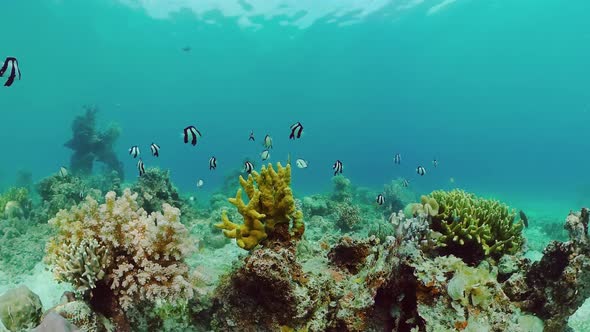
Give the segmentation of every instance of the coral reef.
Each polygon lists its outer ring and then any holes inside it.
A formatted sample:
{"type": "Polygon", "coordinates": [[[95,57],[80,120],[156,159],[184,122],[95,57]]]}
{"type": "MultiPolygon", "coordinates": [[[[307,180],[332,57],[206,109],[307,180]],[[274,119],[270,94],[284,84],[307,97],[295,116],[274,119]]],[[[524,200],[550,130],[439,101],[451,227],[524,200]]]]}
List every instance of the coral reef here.
{"type": "Polygon", "coordinates": [[[149,214],[137,204],[137,195],[126,189],[121,197],[117,198],[114,192],[106,193],[104,204],[100,204],[91,197],[87,197],[85,202],[69,210],[61,210],[49,223],[55,228],[57,233],[48,243],[46,260],[51,266],[57,280],[71,283],[86,296],[92,309],[114,320],[118,330],[129,330],[128,320],[123,312],[142,302],[153,302],[158,299],[179,299],[192,297],[192,288],[188,280],[188,269],[183,260],[192,248],[187,238],[187,230],[180,222],[180,210],[164,203],[162,207],[163,212],[156,212],[149,214]]]}
{"type": "Polygon", "coordinates": [[[2,216],[6,219],[15,218],[28,218],[30,213],[32,209],[32,201],[29,196],[29,192],[26,188],[20,187],[12,187],[0,196],[0,219],[2,216]]]}
{"type": "Polygon", "coordinates": [[[120,134],[120,129],[116,126],[112,125],[104,131],[97,130],[96,117],[98,110],[95,106],[84,106],[85,113],[75,118],[72,124],[72,138],[64,145],[74,151],[70,161],[70,169],[74,174],[83,175],[91,175],[95,161],[101,162],[106,166],[108,171],[116,171],[120,178],[124,178],[123,165],[118,159],[114,149],[114,145],[120,134]]]}
{"type": "Polygon", "coordinates": [[[543,331],[543,324],[538,318],[528,315],[522,315],[505,294],[496,279],[497,271],[495,267],[490,267],[488,263],[484,262],[478,267],[467,266],[462,260],[453,256],[446,256],[428,260],[421,258],[415,259],[411,264],[414,268],[414,274],[418,282],[416,290],[416,297],[418,314],[422,319],[426,331],[453,331],[457,330],[476,331],[543,331]],[[540,322],[540,329],[528,329],[532,326],[538,326],[540,322]]]}
{"type": "Polygon", "coordinates": [[[485,258],[499,259],[505,254],[514,254],[521,250],[524,240],[522,233],[523,226],[522,221],[514,223],[515,213],[506,206],[498,201],[480,198],[461,190],[454,190],[449,192],[441,191],[435,191],[428,197],[422,199],[432,207],[432,198],[439,205],[438,213],[434,214],[430,211],[426,211],[431,215],[431,228],[442,234],[438,239],[442,254],[453,254],[472,264],[476,264],[485,258]]]}
{"type": "Polygon", "coordinates": [[[341,203],[336,203],[335,208],[335,223],[341,230],[346,231],[350,231],[354,229],[359,227],[359,223],[361,222],[361,212],[360,207],[352,203],[352,200],[347,198],[341,203]]]}
{"type": "Polygon", "coordinates": [[[214,300],[213,330],[220,331],[276,331],[280,326],[287,325],[294,326],[304,323],[309,310],[308,306],[313,304],[308,288],[302,286],[307,280],[300,265],[296,261],[295,251],[291,248],[280,247],[272,248],[266,248],[254,249],[245,260],[241,267],[221,282],[214,300]]]}
{"type": "Polygon", "coordinates": [[[336,202],[344,202],[347,200],[351,200],[353,196],[353,192],[351,182],[350,180],[342,175],[332,177],[333,189],[330,199],[336,202]]]}
{"type": "Polygon", "coordinates": [[[328,257],[331,263],[338,267],[347,271],[352,274],[357,274],[360,270],[370,252],[370,248],[376,245],[375,237],[367,241],[359,241],[347,236],[341,238],[338,244],[332,248],[328,254],[328,257]]]}
{"type": "Polygon", "coordinates": [[[411,191],[407,188],[402,186],[402,179],[397,179],[388,184],[384,185],[383,194],[385,198],[386,198],[383,211],[383,215],[386,217],[394,213],[403,209],[409,204],[416,201],[417,199],[416,195],[411,191]]]}
{"type": "Polygon", "coordinates": [[[293,239],[300,239],[305,229],[302,212],[296,208],[290,185],[291,179],[291,167],[289,163],[285,168],[278,162],[276,172],[271,163],[267,167],[263,166],[260,173],[253,171],[246,180],[240,175],[240,183],[243,188],[238,190],[235,197],[228,200],[236,207],[243,218],[243,224],[237,224],[230,221],[225,211],[222,214],[222,222],[214,226],[223,230],[224,235],[230,238],[235,238],[239,247],[249,250],[266,241],[279,241],[288,242],[293,239]],[[242,189],[244,190],[249,200],[247,205],[242,198],[242,189]]]}
{"type": "Polygon", "coordinates": [[[177,189],[172,183],[169,171],[156,168],[148,168],[143,176],[139,177],[138,181],[131,187],[131,191],[138,193],[138,204],[149,213],[159,210],[164,203],[180,209],[183,222],[194,218],[194,214],[193,210],[186,201],[182,199],[177,189]]]}
{"type": "Polygon", "coordinates": [[[22,286],[10,290],[0,296],[0,322],[10,331],[26,331],[38,325],[42,314],[42,305],[39,297],[35,294],[26,286],[22,286]]]}
{"type": "Polygon", "coordinates": [[[504,287],[518,305],[525,310],[535,313],[540,317],[546,320],[546,332],[563,331],[567,328],[567,320],[590,296],[590,245],[587,231],[588,219],[588,212],[585,208],[579,213],[570,213],[566,219],[565,226],[571,240],[567,242],[552,241],[545,249],[541,260],[533,263],[512,276],[504,283],[504,287]]]}

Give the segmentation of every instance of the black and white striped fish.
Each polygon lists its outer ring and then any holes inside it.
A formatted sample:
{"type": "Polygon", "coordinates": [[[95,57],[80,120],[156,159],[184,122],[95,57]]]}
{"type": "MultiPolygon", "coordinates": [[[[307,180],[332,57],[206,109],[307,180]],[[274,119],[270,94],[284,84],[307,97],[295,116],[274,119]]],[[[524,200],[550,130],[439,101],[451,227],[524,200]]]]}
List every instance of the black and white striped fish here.
{"type": "Polygon", "coordinates": [[[253,131],[252,130],[249,137],[249,141],[255,141],[255,139],[253,131]]]}
{"type": "Polygon", "coordinates": [[[184,142],[185,144],[190,142],[193,146],[197,145],[198,141],[198,139],[202,136],[201,133],[196,127],[192,126],[187,126],[183,131],[184,142]]]}
{"type": "Polygon", "coordinates": [[[394,160],[394,164],[399,164],[397,165],[401,164],[401,155],[402,154],[398,153],[396,155],[395,153],[394,160]]]}
{"type": "Polygon", "coordinates": [[[426,171],[424,167],[422,166],[418,166],[416,170],[417,172],[417,174],[421,175],[419,176],[424,176],[426,173],[426,171]]]}
{"type": "Polygon", "coordinates": [[[209,159],[209,169],[212,170],[216,170],[217,164],[217,160],[215,156],[214,156],[209,159]]]}
{"type": "Polygon", "coordinates": [[[140,151],[138,147],[139,146],[132,146],[129,150],[129,155],[130,155],[134,158],[135,158],[140,155],[140,151]]]}
{"type": "Polygon", "coordinates": [[[253,164],[251,162],[247,161],[246,161],[244,165],[244,172],[247,172],[245,173],[251,174],[254,168],[253,164]]]}
{"type": "Polygon", "coordinates": [[[139,176],[143,176],[145,173],[145,167],[143,162],[141,158],[138,160],[137,167],[139,174],[139,176]]]}
{"type": "Polygon", "coordinates": [[[402,179],[401,181],[401,185],[404,187],[409,187],[409,181],[406,179],[402,179]]]}
{"type": "Polygon", "coordinates": [[[302,133],[304,128],[300,122],[298,122],[290,126],[291,132],[289,138],[292,139],[298,138],[297,139],[301,138],[302,133]]]}
{"type": "Polygon", "coordinates": [[[21,77],[21,72],[18,64],[18,60],[16,58],[12,57],[7,57],[4,62],[0,69],[0,77],[4,77],[4,74],[10,69],[7,81],[5,82],[4,86],[8,87],[12,85],[18,73],[18,78],[20,81],[21,77]]]}
{"type": "Polygon", "coordinates": [[[151,143],[150,147],[152,155],[155,157],[159,157],[160,146],[155,143],[151,143]]]}
{"type": "Polygon", "coordinates": [[[338,173],[342,174],[343,170],[343,165],[341,161],[339,160],[337,160],[332,167],[335,172],[334,171],[334,175],[337,175],[338,173]]]}
{"type": "Polygon", "coordinates": [[[69,173],[66,167],[65,166],[61,166],[59,171],[59,175],[63,178],[67,177],[69,173]]]}
{"type": "Polygon", "coordinates": [[[383,205],[385,201],[383,195],[381,194],[379,194],[376,199],[376,201],[379,205],[383,205]]]}
{"type": "Polygon", "coordinates": [[[433,159],[432,163],[435,168],[438,166],[438,162],[436,158],[434,159],[433,159]]]}
{"type": "Polygon", "coordinates": [[[261,154],[261,159],[264,161],[268,160],[270,158],[270,154],[269,150],[264,150],[261,154]]]}
{"type": "Polygon", "coordinates": [[[271,136],[267,134],[264,139],[263,144],[264,147],[268,150],[273,148],[273,142],[271,136]]]}

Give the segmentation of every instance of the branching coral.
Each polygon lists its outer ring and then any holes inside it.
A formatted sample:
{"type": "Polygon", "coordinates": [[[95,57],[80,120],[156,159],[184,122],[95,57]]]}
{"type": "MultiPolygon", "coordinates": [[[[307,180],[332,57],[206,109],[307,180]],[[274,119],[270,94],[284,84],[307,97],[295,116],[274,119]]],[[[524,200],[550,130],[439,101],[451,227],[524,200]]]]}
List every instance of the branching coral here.
{"type": "Polygon", "coordinates": [[[443,252],[447,254],[453,254],[462,258],[469,263],[476,263],[487,257],[498,259],[505,254],[514,254],[520,250],[524,242],[521,232],[523,228],[522,222],[514,223],[515,213],[504,204],[494,200],[484,199],[460,190],[454,190],[449,192],[441,191],[434,191],[426,200],[434,199],[439,206],[437,214],[432,215],[431,228],[443,235],[438,238],[438,242],[443,248],[443,252]]]}
{"type": "Polygon", "coordinates": [[[304,231],[303,214],[296,206],[290,186],[291,178],[291,167],[289,163],[285,168],[278,162],[276,172],[270,163],[267,167],[263,166],[260,173],[253,171],[246,180],[240,175],[240,183],[243,189],[238,189],[236,197],[228,199],[238,210],[244,220],[244,224],[238,224],[231,222],[224,211],[222,215],[222,222],[214,225],[222,230],[227,238],[235,238],[239,247],[250,250],[267,240],[275,240],[287,241],[291,239],[300,239],[304,231]],[[242,190],[244,190],[249,200],[247,205],[242,198],[242,190]]]}
{"type": "Polygon", "coordinates": [[[98,109],[92,106],[86,106],[84,115],[76,117],[72,124],[72,129],[73,137],[64,145],[74,151],[70,163],[71,170],[75,173],[83,175],[91,175],[93,166],[95,160],[103,163],[109,168],[117,172],[122,179],[124,176],[123,169],[123,165],[118,159],[113,147],[120,134],[120,130],[117,126],[112,126],[101,132],[97,131],[96,126],[96,116],[98,109]]]}
{"type": "Polygon", "coordinates": [[[100,306],[97,299],[116,304],[125,310],[142,301],[152,302],[158,299],[175,299],[192,297],[192,288],[187,279],[188,268],[183,260],[190,251],[190,244],[187,239],[187,230],[179,221],[180,211],[167,204],[163,204],[163,212],[155,212],[148,215],[136,202],[137,194],[132,194],[130,190],[125,190],[122,196],[117,198],[115,192],[109,192],[105,198],[105,204],[100,204],[89,196],[85,202],[68,210],[62,210],[48,222],[56,228],[57,234],[48,242],[46,261],[52,265],[56,280],[70,282],[79,290],[90,294],[95,307],[100,306]]]}

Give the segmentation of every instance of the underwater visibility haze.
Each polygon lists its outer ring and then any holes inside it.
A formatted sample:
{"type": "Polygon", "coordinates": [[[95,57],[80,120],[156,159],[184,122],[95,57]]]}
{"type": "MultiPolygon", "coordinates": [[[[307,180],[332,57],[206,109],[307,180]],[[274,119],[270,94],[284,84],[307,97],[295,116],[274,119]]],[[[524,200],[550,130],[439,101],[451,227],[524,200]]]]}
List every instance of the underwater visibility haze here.
{"type": "Polygon", "coordinates": [[[209,1],[85,0],[3,1],[2,6],[0,61],[1,160],[0,167],[0,331],[479,331],[590,331],[590,275],[589,202],[590,44],[590,3],[586,1],[528,0],[385,0],[363,1],[227,0],[209,1]]]}

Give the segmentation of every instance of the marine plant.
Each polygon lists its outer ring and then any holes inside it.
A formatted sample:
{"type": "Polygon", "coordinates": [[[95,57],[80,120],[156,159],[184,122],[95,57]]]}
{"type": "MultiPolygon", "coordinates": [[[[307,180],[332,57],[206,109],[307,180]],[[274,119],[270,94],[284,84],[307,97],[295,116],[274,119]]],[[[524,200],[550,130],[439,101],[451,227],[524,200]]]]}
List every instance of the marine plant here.
{"type": "Polygon", "coordinates": [[[271,164],[262,167],[260,173],[253,171],[246,180],[241,175],[239,179],[242,188],[238,189],[235,198],[229,198],[229,202],[235,206],[243,218],[243,224],[237,224],[229,220],[226,211],[222,212],[222,221],[214,226],[223,230],[224,235],[229,238],[235,238],[238,246],[246,250],[250,250],[263,243],[271,240],[288,241],[292,239],[299,240],[305,229],[302,211],[297,208],[290,185],[291,181],[291,167],[289,163],[285,168],[277,162],[277,171],[271,164]],[[245,191],[249,201],[246,205],[242,197],[242,191],[245,191]]]}
{"type": "Polygon", "coordinates": [[[137,195],[126,189],[120,198],[113,191],[106,194],[104,204],[100,204],[94,199],[88,196],[83,203],[68,210],[61,210],[49,223],[56,229],[56,235],[48,241],[46,261],[52,268],[53,274],[58,281],[71,283],[79,293],[83,294],[93,309],[114,320],[120,330],[128,330],[128,323],[124,312],[143,302],[153,303],[157,300],[176,300],[193,297],[192,287],[188,279],[188,268],[184,261],[191,249],[187,230],[180,222],[180,210],[166,203],[162,205],[162,212],[148,213],[137,204],[137,195]]]}
{"type": "Polygon", "coordinates": [[[96,115],[99,109],[94,106],[84,106],[85,113],[75,118],[72,124],[72,138],[63,145],[74,151],[70,161],[70,168],[73,173],[80,175],[91,175],[95,161],[103,163],[108,169],[116,171],[122,179],[124,178],[123,165],[118,159],[114,149],[114,145],[119,136],[121,131],[119,127],[112,125],[105,130],[99,131],[96,124],[96,115]]]}
{"type": "Polygon", "coordinates": [[[498,260],[505,254],[515,254],[522,248],[524,241],[522,234],[523,225],[521,221],[515,223],[515,212],[506,205],[495,200],[481,198],[461,190],[454,190],[450,191],[434,191],[427,197],[421,199],[432,207],[432,211],[423,204],[424,210],[431,215],[431,229],[442,234],[438,239],[438,243],[442,248],[443,254],[452,254],[462,258],[469,263],[476,263],[488,257],[498,260]],[[435,201],[438,206],[438,212],[433,205],[435,201]]]}

